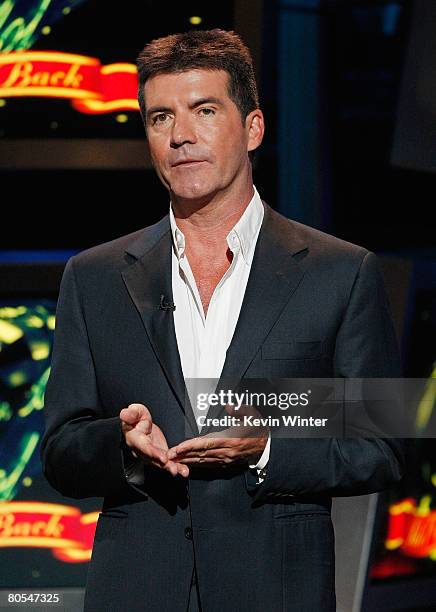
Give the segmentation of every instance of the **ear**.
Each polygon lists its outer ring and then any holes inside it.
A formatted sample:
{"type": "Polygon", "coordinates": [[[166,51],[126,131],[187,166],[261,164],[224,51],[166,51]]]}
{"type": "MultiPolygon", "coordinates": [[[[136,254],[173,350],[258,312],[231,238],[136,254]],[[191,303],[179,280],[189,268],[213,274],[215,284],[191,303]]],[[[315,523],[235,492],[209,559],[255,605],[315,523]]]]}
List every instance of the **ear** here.
{"type": "Polygon", "coordinates": [[[247,151],[252,151],[256,149],[261,143],[263,139],[265,129],[264,118],[262,111],[260,109],[256,109],[247,115],[245,124],[248,134],[247,151]]]}

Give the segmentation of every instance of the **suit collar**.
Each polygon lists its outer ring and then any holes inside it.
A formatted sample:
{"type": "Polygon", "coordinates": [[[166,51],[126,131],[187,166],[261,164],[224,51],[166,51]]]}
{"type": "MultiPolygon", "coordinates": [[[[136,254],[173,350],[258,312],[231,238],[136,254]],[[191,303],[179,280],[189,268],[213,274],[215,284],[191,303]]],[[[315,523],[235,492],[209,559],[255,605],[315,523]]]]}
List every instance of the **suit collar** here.
{"type": "MultiPolygon", "coordinates": [[[[284,250],[288,251],[293,254],[295,254],[307,248],[307,244],[298,225],[278,213],[262,200],[264,208],[264,216],[261,229],[261,232],[267,232],[270,238],[282,245],[284,250]]],[[[168,232],[170,232],[170,218],[168,213],[158,222],[150,226],[143,229],[142,233],[131,242],[125,249],[126,252],[138,259],[153,249],[159,240],[168,232]]]]}
{"type": "Polygon", "coordinates": [[[134,239],[125,249],[126,252],[138,259],[142,257],[152,250],[165,234],[170,231],[169,214],[167,214],[158,222],[150,226],[143,229],[139,236],[134,239]]]}

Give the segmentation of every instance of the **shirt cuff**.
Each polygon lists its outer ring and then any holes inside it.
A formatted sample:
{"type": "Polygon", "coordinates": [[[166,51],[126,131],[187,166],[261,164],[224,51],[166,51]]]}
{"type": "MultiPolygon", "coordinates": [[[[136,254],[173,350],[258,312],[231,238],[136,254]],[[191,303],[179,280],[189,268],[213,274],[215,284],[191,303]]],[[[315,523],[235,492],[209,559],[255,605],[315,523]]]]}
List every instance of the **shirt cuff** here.
{"type": "Polygon", "coordinates": [[[268,439],[266,444],[261,456],[256,464],[249,464],[249,468],[257,471],[258,476],[258,480],[257,484],[263,482],[266,476],[266,467],[269,460],[270,452],[271,437],[271,433],[269,430],[268,439]]]}

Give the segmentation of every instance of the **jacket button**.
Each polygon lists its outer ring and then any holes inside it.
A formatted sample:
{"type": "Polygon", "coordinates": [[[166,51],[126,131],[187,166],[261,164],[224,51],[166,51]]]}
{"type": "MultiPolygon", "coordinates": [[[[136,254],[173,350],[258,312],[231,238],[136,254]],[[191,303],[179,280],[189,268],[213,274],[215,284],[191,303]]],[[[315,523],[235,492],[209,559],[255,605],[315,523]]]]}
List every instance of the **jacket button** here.
{"type": "Polygon", "coordinates": [[[184,531],[185,536],[187,539],[192,540],[193,532],[191,527],[186,527],[184,531]]]}

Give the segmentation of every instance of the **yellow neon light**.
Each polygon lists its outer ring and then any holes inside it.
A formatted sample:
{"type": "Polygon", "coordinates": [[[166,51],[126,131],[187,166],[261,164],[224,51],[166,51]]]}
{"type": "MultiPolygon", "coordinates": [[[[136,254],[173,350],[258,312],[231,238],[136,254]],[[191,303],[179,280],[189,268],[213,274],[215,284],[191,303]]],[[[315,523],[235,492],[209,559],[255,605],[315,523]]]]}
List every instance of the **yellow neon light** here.
{"type": "Polygon", "coordinates": [[[31,61],[41,62],[45,61],[49,62],[72,63],[79,63],[83,65],[94,66],[100,65],[99,59],[86,56],[72,54],[53,52],[46,52],[30,51],[28,52],[13,52],[0,54],[0,64],[6,64],[15,63],[21,61],[31,61]]]}
{"type": "Polygon", "coordinates": [[[7,379],[11,385],[17,387],[23,384],[27,381],[27,377],[26,373],[22,370],[16,370],[15,372],[11,373],[7,379]]]}
{"type": "Polygon", "coordinates": [[[82,516],[80,522],[84,525],[90,524],[92,523],[96,523],[99,516],[100,512],[92,512],[82,516]]]}
{"type": "Polygon", "coordinates": [[[42,360],[48,358],[50,353],[50,348],[47,342],[31,342],[30,349],[32,357],[35,361],[42,360]]]}
{"type": "Polygon", "coordinates": [[[41,318],[36,315],[31,315],[27,318],[26,323],[28,327],[37,328],[41,328],[44,326],[44,322],[41,318]]]}
{"type": "Polygon", "coordinates": [[[55,97],[61,97],[78,99],[95,98],[100,98],[102,95],[92,91],[68,88],[44,87],[36,87],[30,86],[26,88],[19,87],[9,88],[0,88],[1,95],[6,97],[21,96],[32,96],[55,97]]]}
{"type": "Polygon", "coordinates": [[[94,89],[90,91],[84,87],[68,86],[61,82],[57,85],[59,77],[57,72],[53,84],[48,84],[49,79],[49,73],[39,72],[34,73],[38,78],[39,83],[35,82],[35,86],[30,82],[35,79],[29,72],[33,62],[47,62],[51,64],[77,64],[67,73],[67,80],[72,78],[70,72],[74,72],[74,83],[79,84],[85,75],[76,75],[79,69],[87,66],[91,66],[98,69],[101,76],[126,74],[131,75],[137,75],[137,70],[134,64],[120,62],[102,66],[98,59],[80,55],[54,52],[47,52],[29,51],[0,54],[0,65],[15,65],[20,66],[20,62],[25,63],[25,72],[28,82],[23,81],[16,86],[12,84],[12,75],[15,79],[15,72],[13,71],[0,87],[0,94],[3,98],[14,97],[32,97],[65,98],[72,100],[81,100],[82,104],[76,106],[77,110],[87,111],[96,113],[123,110],[139,111],[139,105],[134,95],[129,99],[119,99],[104,101],[104,95],[94,89]],[[43,80],[39,78],[40,74],[44,76],[43,80]]]}
{"type": "Polygon", "coordinates": [[[9,306],[1,308],[0,309],[0,317],[10,318],[14,317],[18,317],[23,314],[27,311],[27,308],[23,306],[14,307],[10,307],[9,306]]]}
{"type": "Polygon", "coordinates": [[[432,499],[430,495],[426,495],[421,498],[418,508],[416,510],[416,515],[419,516],[427,516],[430,514],[431,510],[430,506],[432,499]]]}
{"type": "Polygon", "coordinates": [[[104,66],[101,70],[101,74],[108,74],[122,72],[126,72],[136,74],[137,70],[135,65],[127,63],[115,63],[108,65],[104,66]]]}
{"type": "Polygon", "coordinates": [[[415,506],[412,502],[408,501],[403,501],[390,507],[389,512],[392,515],[397,515],[401,514],[405,512],[410,512],[414,510],[415,506]]]}
{"type": "Polygon", "coordinates": [[[386,540],[385,543],[385,547],[389,550],[394,550],[398,548],[403,544],[404,540],[404,538],[395,538],[397,539],[386,540]]]}
{"type": "Polygon", "coordinates": [[[11,344],[16,341],[23,336],[23,332],[20,328],[13,324],[9,322],[4,320],[0,320],[0,335],[1,341],[7,344],[11,344]]]}
{"type": "Polygon", "coordinates": [[[58,515],[75,516],[80,515],[80,510],[76,507],[58,504],[39,502],[0,502],[0,514],[5,513],[23,512],[51,514],[58,515]]]}
{"type": "Polygon", "coordinates": [[[139,105],[136,100],[126,99],[117,100],[105,102],[100,100],[94,100],[86,101],[86,107],[92,110],[98,111],[101,110],[121,110],[126,108],[133,110],[139,110],[139,105]]]}
{"type": "Polygon", "coordinates": [[[430,376],[430,377],[427,381],[424,393],[417,407],[416,420],[416,427],[418,431],[422,431],[426,426],[432,414],[436,399],[436,384],[433,382],[436,377],[436,364],[430,376]]]}
{"type": "Polygon", "coordinates": [[[83,545],[80,543],[73,540],[60,538],[40,537],[18,536],[4,538],[0,537],[0,547],[17,547],[28,546],[52,548],[63,548],[67,547],[76,548],[81,548],[83,551],[83,545]]]}
{"type": "Polygon", "coordinates": [[[78,561],[89,560],[91,557],[91,550],[87,550],[76,549],[72,550],[66,550],[62,551],[64,555],[68,556],[69,559],[72,559],[78,561]]]}

